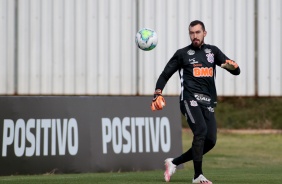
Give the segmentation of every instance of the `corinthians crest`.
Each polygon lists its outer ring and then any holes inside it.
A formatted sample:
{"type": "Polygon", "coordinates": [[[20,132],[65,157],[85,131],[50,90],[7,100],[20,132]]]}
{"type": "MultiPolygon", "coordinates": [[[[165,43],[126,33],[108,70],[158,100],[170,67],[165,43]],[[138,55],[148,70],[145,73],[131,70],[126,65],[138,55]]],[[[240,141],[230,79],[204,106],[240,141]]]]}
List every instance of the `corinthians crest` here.
{"type": "Polygon", "coordinates": [[[207,54],[206,54],[208,62],[213,63],[214,61],[214,54],[213,53],[209,53],[207,54]]]}

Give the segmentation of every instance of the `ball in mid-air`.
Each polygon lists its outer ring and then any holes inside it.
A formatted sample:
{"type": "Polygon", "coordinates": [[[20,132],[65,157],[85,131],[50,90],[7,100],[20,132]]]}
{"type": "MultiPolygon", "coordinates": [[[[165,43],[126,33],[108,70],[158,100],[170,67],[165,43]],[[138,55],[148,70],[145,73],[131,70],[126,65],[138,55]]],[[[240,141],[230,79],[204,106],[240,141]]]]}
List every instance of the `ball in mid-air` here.
{"type": "Polygon", "coordinates": [[[143,28],[139,30],[136,35],[135,40],[136,43],[139,48],[145,51],[149,51],[153,49],[157,46],[158,40],[157,33],[153,30],[149,28],[143,28]]]}

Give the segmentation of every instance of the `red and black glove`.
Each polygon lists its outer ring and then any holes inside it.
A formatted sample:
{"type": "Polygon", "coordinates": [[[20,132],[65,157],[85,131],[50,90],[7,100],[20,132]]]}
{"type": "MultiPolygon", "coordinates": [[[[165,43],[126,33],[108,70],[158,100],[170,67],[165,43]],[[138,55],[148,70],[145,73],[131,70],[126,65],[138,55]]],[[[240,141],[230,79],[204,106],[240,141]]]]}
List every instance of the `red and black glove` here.
{"type": "Polygon", "coordinates": [[[162,110],[163,108],[166,104],[165,100],[162,95],[162,91],[159,89],[157,89],[154,94],[154,97],[151,104],[151,110],[153,111],[158,110],[162,110]]]}
{"type": "Polygon", "coordinates": [[[238,68],[238,64],[235,62],[231,60],[225,60],[227,61],[223,64],[221,64],[221,67],[229,70],[236,70],[234,69],[238,68]]]}

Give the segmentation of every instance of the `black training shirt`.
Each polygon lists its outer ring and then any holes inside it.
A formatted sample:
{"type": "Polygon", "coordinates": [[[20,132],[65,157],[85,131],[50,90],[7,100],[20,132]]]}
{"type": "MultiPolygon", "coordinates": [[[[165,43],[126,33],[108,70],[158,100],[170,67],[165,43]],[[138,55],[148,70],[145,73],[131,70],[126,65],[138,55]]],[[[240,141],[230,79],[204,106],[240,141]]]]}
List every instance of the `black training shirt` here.
{"type": "MultiPolygon", "coordinates": [[[[206,44],[204,44],[199,48],[193,47],[192,44],[184,48],[177,50],[173,57],[169,61],[160,75],[156,84],[156,89],[163,89],[171,76],[178,70],[180,78],[181,85],[181,89],[180,100],[188,100],[195,99],[200,103],[209,106],[215,107],[217,102],[217,96],[215,84],[216,65],[220,66],[228,60],[230,60],[222,51],[215,46],[206,44]]],[[[240,67],[234,70],[228,70],[231,74],[236,75],[240,74],[240,67]]]]}

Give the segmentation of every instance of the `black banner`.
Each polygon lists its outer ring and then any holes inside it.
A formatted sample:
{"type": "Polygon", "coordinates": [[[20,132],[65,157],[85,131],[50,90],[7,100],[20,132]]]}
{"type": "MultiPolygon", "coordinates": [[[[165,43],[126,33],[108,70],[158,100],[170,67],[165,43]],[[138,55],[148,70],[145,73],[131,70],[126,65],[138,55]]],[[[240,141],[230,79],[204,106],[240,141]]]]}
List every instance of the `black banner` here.
{"type": "Polygon", "coordinates": [[[1,123],[0,128],[0,175],[23,174],[37,174],[51,172],[70,173],[94,172],[147,170],[164,169],[163,162],[167,157],[172,157],[177,156],[182,153],[181,128],[181,119],[179,107],[178,97],[166,97],[167,106],[161,111],[152,112],[150,108],[151,97],[136,97],[132,96],[128,97],[112,96],[57,96],[43,97],[0,97],[0,107],[1,111],[0,118],[1,123]]]}

